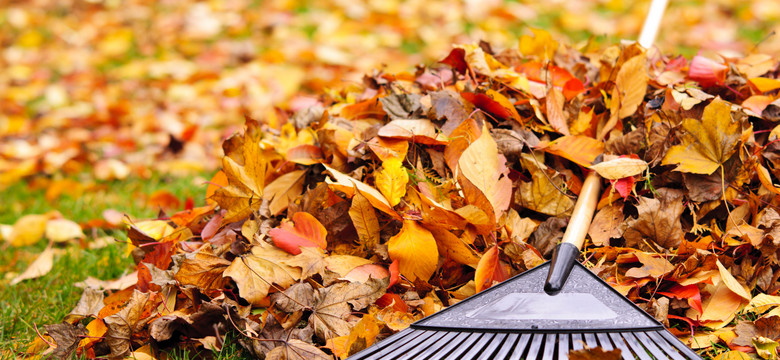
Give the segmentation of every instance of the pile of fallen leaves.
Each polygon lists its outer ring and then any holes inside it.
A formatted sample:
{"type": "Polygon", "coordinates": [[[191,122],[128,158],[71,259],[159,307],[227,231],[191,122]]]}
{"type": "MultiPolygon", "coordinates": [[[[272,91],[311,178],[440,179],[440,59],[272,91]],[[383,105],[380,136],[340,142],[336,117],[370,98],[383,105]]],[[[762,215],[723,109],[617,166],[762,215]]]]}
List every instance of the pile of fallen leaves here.
{"type": "Polygon", "coordinates": [[[247,119],[244,131],[225,140],[222,167],[207,189],[208,205],[127,225],[137,271],[114,281],[86,280],[83,298],[61,324],[46,326],[46,332],[30,346],[29,353],[52,353],[59,358],[75,352],[89,357],[154,356],[171,347],[220,348],[227,333],[235,333],[249,354],[268,359],[343,359],[418,320],[544,262],[562,235],[586,173],[595,170],[603,179],[604,190],[583,253],[586,266],[667,326],[671,331],[707,357],[726,351],[752,352],[773,359],[780,335],[776,330],[780,317],[778,249],[780,245],[780,126],[778,60],[757,53],[743,58],[668,57],[627,42],[592,54],[559,45],[549,34],[537,30],[534,37],[522,36],[518,47],[497,51],[486,43],[456,46],[442,61],[409,73],[365,75],[362,87],[321,95],[320,105],[281,115],[278,129],[261,120],[247,119]]]}

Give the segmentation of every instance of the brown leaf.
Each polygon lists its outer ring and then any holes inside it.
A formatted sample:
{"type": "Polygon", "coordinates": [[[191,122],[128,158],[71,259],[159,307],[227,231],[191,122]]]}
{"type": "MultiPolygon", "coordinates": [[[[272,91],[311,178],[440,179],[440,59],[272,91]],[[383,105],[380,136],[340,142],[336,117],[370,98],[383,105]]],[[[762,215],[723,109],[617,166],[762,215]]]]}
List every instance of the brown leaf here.
{"type": "Polygon", "coordinates": [[[232,278],[237,284],[241,297],[253,304],[258,304],[267,296],[272,284],[286,287],[291,285],[300,278],[302,272],[299,268],[290,266],[284,263],[292,259],[291,255],[267,243],[260,241],[258,245],[253,247],[250,254],[237,257],[224,272],[224,276],[232,278]]]}
{"type": "Polygon", "coordinates": [[[283,342],[283,344],[273,349],[267,353],[265,359],[268,360],[331,360],[334,358],[311,344],[310,344],[297,339],[291,339],[291,340],[283,342]]]}
{"type": "Polygon", "coordinates": [[[650,277],[655,279],[659,279],[670,272],[673,268],[673,265],[668,261],[662,257],[658,256],[658,257],[639,251],[633,253],[643,265],[642,267],[629,269],[625,275],[628,277],[639,278],[650,277]]]}
{"type": "Polygon", "coordinates": [[[204,251],[186,254],[179,267],[179,270],[175,273],[174,278],[183,285],[190,285],[197,286],[202,291],[223,289],[228,281],[223,275],[224,272],[231,263],[223,258],[209,254],[204,251]]]}
{"type": "Polygon", "coordinates": [[[104,297],[103,291],[89,287],[85,288],[79,301],[74,309],[66,316],[64,320],[71,323],[75,320],[90,316],[95,318],[104,305],[103,301],[104,297]]]}
{"type": "Polygon", "coordinates": [[[599,346],[594,348],[587,348],[579,350],[570,350],[568,356],[570,360],[621,360],[621,349],[605,350],[599,346]]]}
{"type": "Polygon", "coordinates": [[[59,359],[66,359],[71,357],[78,346],[81,338],[89,334],[82,324],[74,325],[67,323],[59,323],[61,324],[46,325],[45,328],[47,333],[53,340],[56,345],[56,347],[51,355],[59,359]]]}
{"type": "Polygon", "coordinates": [[[664,248],[675,248],[679,246],[684,234],[680,221],[684,207],[680,198],[667,201],[662,201],[652,198],[640,197],[637,209],[639,216],[635,219],[628,220],[627,224],[628,228],[624,234],[627,246],[640,249],[645,247],[642,241],[647,240],[652,241],[664,248]]]}
{"type": "Polygon", "coordinates": [[[131,350],[131,345],[132,335],[142,330],[150,319],[151,312],[147,313],[144,310],[148,307],[151,293],[143,293],[135,289],[128,302],[120,311],[103,319],[108,329],[105,335],[105,342],[109,347],[111,352],[111,356],[116,357],[127,355],[131,350]]]}
{"type": "Polygon", "coordinates": [[[620,237],[626,229],[625,218],[623,214],[623,204],[616,202],[599,210],[594,217],[592,222],[589,228],[588,233],[594,245],[601,246],[609,246],[610,239],[620,237]]]}
{"type": "Polygon", "coordinates": [[[350,305],[355,310],[360,310],[371,304],[384,294],[388,284],[388,279],[371,279],[365,283],[355,282],[342,282],[322,289],[318,289],[314,301],[313,312],[310,318],[318,338],[327,339],[337,336],[348,335],[352,326],[345,319],[351,314],[350,305]]]}
{"type": "Polygon", "coordinates": [[[439,120],[446,119],[446,121],[441,128],[445,135],[449,135],[469,116],[459,95],[449,90],[443,90],[429,93],[431,100],[431,107],[429,117],[439,120]]]}
{"type": "Polygon", "coordinates": [[[563,228],[567,225],[568,221],[567,219],[558,217],[550,217],[538,226],[537,230],[532,234],[529,243],[541,253],[545,257],[549,257],[557,244],[559,243],[563,236],[563,228]]]}

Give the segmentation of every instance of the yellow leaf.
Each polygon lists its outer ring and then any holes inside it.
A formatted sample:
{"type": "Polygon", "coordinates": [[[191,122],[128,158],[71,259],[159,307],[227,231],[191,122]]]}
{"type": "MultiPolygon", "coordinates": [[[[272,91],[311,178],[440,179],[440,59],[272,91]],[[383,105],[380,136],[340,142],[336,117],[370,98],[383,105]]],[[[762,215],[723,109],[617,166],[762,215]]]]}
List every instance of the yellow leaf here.
{"type": "Polygon", "coordinates": [[[746,309],[747,310],[758,312],[763,312],[767,310],[771,307],[775,307],[780,305],[780,296],[774,296],[761,293],[752,298],[746,309]]]}
{"type": "Polygon", "coordinates": [[[360,193],[360,191],[355,191],[349,211],[349,215],[358,234],[360,244],[363,249],[372,251],[374,247],[379,244],[380,238],[380,229],[378,219],[374,210],[367,198],[360,193]]]}
{"type": "Polygon", "coordinates": [[[611,92],[610,105],[610,118],[606,125],[600,131],[599,138],[603,139],[607,133],[613,129],[619,120],[632,115],[643,101],[647,88],[648,83],[647,64],[646,57],[642,52],[626,61],[619,70],[615,82],[615,86],[611,92]]]}
{"type": "Polygon", "coordinates": [[[37,243],[44,235],[47,221],[49,217],[46,215],[33,214],[23,216],[17,220],[6,240],[14,247],[28,246],[37,243]]]}
{"type": "Polygon", "coordinates": [[[522,54],[528,56],[536,56],[542,59],[551,59],[559,46],[559,43],[553,39],[551,35],[546,31],[539,29],[530,28],[534,35],[534,37],[525,35],[520,37],[519,44],[519,49],[522,54]]]}
{"type": "Polygon", "coordinates": [[[646,58],[643,54],[639,54],[626,61],[621,67],[617,75],[615,89],[613,93],[612,101],[620,100],[620,108],[618,115],[620,119],[633,115],[636,110],[643,100],[646,93],[648,81],[647,64],[646,58]],[[613,94],[618,94],[617,99],[613,94]]]}
{"type": "Polygon", "coordinates": [[[49,221],[46,223],[45,234],[46,238],[56,243],[61,243],[73,239],[81,239],[85,237],[83,233],[80,225],[70,220],[64,219],[54,219],[49,221]]]}
{"type": "Polygon", "coordinates": [[[531,172],[532,178],[531,182],[521,182],[517,190],[514,194],[516,203],[528,209],[552,216],[562,216],[570,213],[574,206],[575,201],[562,193],[565,183],[560,173],[549,174],[545,175],[546,170],[540,169],[531,161],[527,161],[528,166],[524,166],[531,172]]]}
{"type": "Polygon", "coordinates": [[[390,204],[384,196],[376,189],[368,185],[324,164],[322,165],[328,170],[335,180],[326,179],[326,183],[332,188],[343,192],[348,196],[353,196],[356,189],[360,191],[374,207],[397,219],[401,219],[397,212],[395,212],[390,204]]]}
{"type": "Polygon", "coordinates": [[[270,199],[269,210],[272,215],[278,215],[288,207],[289,202],[299,196],[303,190],[305,170],[296,170],[278,177],[264,188],[263,199],[270,199]]]}
{"type": "Polygon", "coordinates": [[[718,267],[721,279],[730,290],[736,294],[747,300],[751,300],[751,296],[748,292],[733,276],[722,264],[719,260],[716,263],[718,267]]]}
{"type": "Polygon", "coordinates": [[[402,275],[413,281],[419,278],[424,281],[428,281],[435,271],[438,263],[438,252],[435,239],[429,231],[412,220],[404,220],[402,230],[388,241],[388,251],[391,259],[399,261],[399,270],[402,275]]]}
{"type": "Polygon", "coordinates": [[[682,144],[671,147],[662,161],[662,165],[680,164],[675,170],[683,172],[708,175],[712,174],[718,167],[727,161],[736,150],[736,146],[740,139],[741,131],[739,122],[731,121],[731,109],[729,104],[717,97],[705,108],[701,121],[694,119],[684,119],[681,126],[686,131],[682,138],[682,144]]]}
{"type": "Polygon", "coordinates": [[[211,198],[217,202],[222,208],[228,210],[223,222],[228,223],[240,220],[247,217],[254,211],[258,210],[261,205],[267,178],[274,169],[270,162],[281,158],[274,150],[265,148],[254,134],[258,130],[250,122],[243,137],[235,137],[225,143],[234,146],[226,150],[227,155],[222,158],[223,169],[228,181],[228,186],[221,187],[215,191],[211,198]]]}
{"type": "Polygon", "coordinates": [[[482,192],[491,204],[495,217],[499,218],[508,207],[511,199],[512,186],[511,182],[501,169],[506,169],[504,156],[499,156],[496,143],[490,134],[486,124],[484,124],[481,136],[467,147],[458,161],[458,168],[462,175],[482,192]]]}
{"type": "Polygon", "coordinates": [[[261,240],[257,246],[253,247],[250,254],[238,257],[225,269],[223,276],[232,278],[238,287],[240,296],[252,304],[259,304],[268,294],[272,283],[287,288],[301,278],[301,269],[287,265],[283,262],[291,260],[293,256],[261,240]]]}
{"type": "Polygon", "coordinates": [[[383,162],[382,167],[375,175],[375,179],[376,185],[379,190],[389,202],[391,206],[397,205],[406,193],[406,188],[409,178],[400,159],[396,158],[389,158],[383,162]]]}
{"type": "Polygon", "coordinates": [[[748,354],[743,352],[737,351],[727,351],[729,352],[722,353],[713,359],[716,360],[749,360],[752,358],[748,354]]]}

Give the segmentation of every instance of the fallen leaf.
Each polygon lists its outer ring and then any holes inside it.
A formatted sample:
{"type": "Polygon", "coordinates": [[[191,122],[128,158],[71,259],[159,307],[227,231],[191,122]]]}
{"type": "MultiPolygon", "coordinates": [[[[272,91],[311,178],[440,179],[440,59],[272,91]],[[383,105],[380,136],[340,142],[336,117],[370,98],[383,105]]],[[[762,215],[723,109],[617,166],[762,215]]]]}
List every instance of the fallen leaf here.
{"type": "Polygon", "coordinates": [[[364,250],[371,250],[379,244],[380,238],[380,227],[379,222],[373,207],[365,196],[363,196],[358,189],[353,197],[349,212],[350,218],[358,234],[359,244],[364,250]]]}
{"type": "Polygon", "coordinates": [[[45,275],[49,273],[53,266],[53,253],[52,246],[51,244],[41,253],[38,256],[27,268],[22,274],[20,274],[11,280],[10,285],[15,285],[25,280],[34,279],[45,275]]]}
{"type": "Polygon", "coordinates": [[[720,261],[716,262],[721,277],[721,281],[733,292],[748,301],[752,299],[752,297],[742,284],[740,284],[728,270],[724,267],[720,261]]]}
{"type": "Polygon", "coordinates": [[[601,246],[609,246],[611,238],[618,238],[622,235],[626,228],[625,221],[625,217],[623,214],[623,204],[616,202],[599,210],[594,217],[589,228],[588,233],[594,245],[601,246]]]}
{"type": "Polygon", "coordinates": [[[637,205],[637,209],[639,216],[635,219],[628,220],[627,225],[627,229],[623,235],[626,240],[626,245],[637,248],[642,248],[644,239],[650,240],[665,248],[674,248],[678,246],[682,240],[684,234],[680,220],[684,207],[680,199],[663,202],[657,199],[640,197],[637,205]]]}
{"type": "Polygon", "coordinates": [[[634,56],[623,63],[618,72],[611,95],[610,118],[608,122],[602,129],[599,138],[601,139],[605,138],[607,133],[612,130],[619,120],[633,115],[636,111],[639,105],[643,102],[647,89],[648,82],[647,67],[647,56],[643,53],[634,56]]]}
{"type": "Polygon", "coordinates": [[[264,242],[260,242],[253,247],[250,254],[238,257],[225,270],[223,275],[232,278],[237,284],[241,297],[254,304],[259,304],[267,296],[272,284],[284,287],[288,287],[301,278],[301,269],[287,265],[283,262],[292,258],[290,254],[264,242]]]}
{"type": "Polygon", "coordinates": [[[195,253],[186,254],[180,264],[179,269],[174,275],[175,280],[184,285],[192,285],[204,290],[219,290],[224,288],[228,281],[223,275],[224,272],[232,263],[220,257],[209,254],[204,251],[200,251],[195,253]]]}
{"type": "Polygon", "coordinates": [[[458,168],[462,175],[482,192],[492,206],[493,213],[496,218],[500,217],[508,208],[511,198],[512,184],[508,177],[505,164],[506,159],[498,153],[496,144],[486,126],[484,124],[481,136],[468,146],[461,156],[458,162],[458,168]]]}
{"type": "Polygon", "coordinates": [[[682,138],[682,144],[673,146],[662,160],[662,165],[679,164],[675,171],[707,175],[711,174],[729,159],[736,150],[736,146],[740,139],[741,131],[739,122],[732,121],[730,105],[719,98],[712,101],[704,110],[701,121],[694,119],[683,119],[682,126],[685,132],[682,138]]]}
{"type": "Polygon", "coordinates": [[[429,231],[412,220],[404,220],[403,225],[399,233],[393,236],[388,242],[388,251],[391,259],[399,261],[399,265],[400,273],[412,281],[419,279],[426,281],[432,276],[436,269],[438,262],[438,252],[435,239],[429,231]]]}
{"type": "Polygon", "coordinates": [[[325,353],[321,350],[313,345],[297,339],[290,339],[292,340],[283,341],[281,345],[276,347],[266,354],[265,360],[332,360],[333,358],[325,353]]]}
{"type": "Polygon", "coordinates": [[[64,219],[53,219],[46,222],[45,235],[47,239],[56,243],[62,243],[74,239],[83,239],[85,236],[80,225],[70,220],[64,219]]]}
{"type": "Polygon", "coordinates": [[[16,221],[8,235],[3,237],[13,246],[17,247],[33,245],[43,238],[49,216],[34,214],[23,216],[16,221]]]}
{"type": "Polygon", "coordinates": [[[278,215],[282,212],[287,209],[288,203],[302,194],[306,170],[296,170],[278,177],[264,188],[263,199],[270,201],[269,206],[269,210],[272,215],[278,215]]]}
{"type": "Polygon", "coordinates": [[[593,348],[588,348],[577,350],[570,350],[567,357],[571,360],[618,360],[622,358],[620,349],[606,350],[600,347],[593,348]]]}
{"type": "Polygon", "coordinates": [[[647,169],[648,165],[644,160],[627,157],[621,157],[605,161],[589,166],[590,169],[595,171],[603,178],[611,180],[616,180],[641,174],[647,169]]]}
{"type": "Polygon", "coordinates": [[[291,254],[296,255],[301,253],[300,247],[319,247],[323,249],[327,247],[326,239],[327,231],[323,225],[316,218],[310,214],[305,212],[298,212],[292,215],[292,220],[284,220],[279,228],[270,229],[269,234],[276,246],[291,254]]]}
{"type": "Polygon", "coordinates": [[[375,175],[375,182],[378,189],[388,201],[391,206],[394,206],[400,203],[401,199],[406,193],[406,186],[409,180],[409,176],[404,168],[401,160],[397,158],[391,158],[383,162],[381,168],[375,175]]]}
{"type": "Polygon", "coordinates": [[[372,187],[347,175],[340,172],[325,165],[323,165],[330,173],[334,177],[335,181],[331,181],[330,179],[326,179],[326,183],[333,188],[343,192],[349,196],[353,196],[356,189],[360,191],[363,196],[365,196],[372,206],[389,215],[400,220],[400,216],[395,212],[390,204],[384,196],[379,191],[372,187]]]}
{"type": "Polygon", "coordinates": [[[641,268],[632,268],[627,271],[625,275],[628,277],[638,278],[651,277],[655,279],[659,279],[673,270],[673,265],[668,261],[662,257],[658,257],[639,251],[633,253],[643,265],[641,268]]]}
{"type": "Polygon", "coordinates": [[[492,286],[494,282],[500,282],[507,279],[508,275],[501,265],[499,259],[499,254],[497,246],[493,246],[484,253],[477,266],[474,279],[476,287],[476,292],[480,292],[492,286]]]}

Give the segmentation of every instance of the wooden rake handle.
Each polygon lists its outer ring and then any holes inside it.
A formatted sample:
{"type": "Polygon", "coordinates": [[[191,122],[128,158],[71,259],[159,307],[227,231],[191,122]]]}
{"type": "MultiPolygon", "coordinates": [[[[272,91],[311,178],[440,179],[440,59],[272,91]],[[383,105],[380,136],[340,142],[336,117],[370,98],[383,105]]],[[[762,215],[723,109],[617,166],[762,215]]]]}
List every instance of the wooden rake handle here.
{"type": "Polygon", "coordinates": [[[596,172],[591,171],[587,176],[584,182],[561,243],[557,245],[554,251],[544,290],[548,295],[554,295],[560,292],[564,285],[578,256],[583,245],[599,199],[601,187],[600,178],[596,172]]]}

